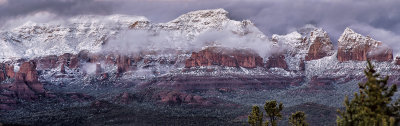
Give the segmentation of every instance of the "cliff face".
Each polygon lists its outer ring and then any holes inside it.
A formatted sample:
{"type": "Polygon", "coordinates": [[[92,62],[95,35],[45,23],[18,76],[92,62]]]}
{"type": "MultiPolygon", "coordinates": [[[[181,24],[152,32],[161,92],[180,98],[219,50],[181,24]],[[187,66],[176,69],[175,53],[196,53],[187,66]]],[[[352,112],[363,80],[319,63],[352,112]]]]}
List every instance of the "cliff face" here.
{"type": "Polygon", "coordinates": [[[6,78],[6,73],[5,75],[6,71],[5,73],[5,67],[4,69],[5,64],[0,64],[0,82],[4,81],[6,78]]]}
{"type": "Polygon", "coordinates": [[[310,40],[311,44],[308,50],[308,52],[305,58],[306,61],[314,60],[323,58],[324,57],[332,55],[332,53],[334,49],[333,45],[327,33],[321,29],[316,29],[310,33],[310,40]]]}
{"type": "Polygon", "coordinates": [[[264,66],[263,59],[255,53],[252,52],[247,50],[230,50],[219,48],[208,48],[199,52],[193,52],[190,58],[185,61],[185,67],[187,68],[199,66],[210,66],[214,65],[218,66],[235,67],[253,68],[258,67],[262,67],[264,66]]]}
{"type": "Polygon", "coordinates": [[[15,77],[14,66],[8,63],[0,63],[0,82],[1,82],[7,79],[8,78],[13,78],[15,77]]]}
{"type": "Polygon", "coordinates": [[[17,72],[15,74],[13,70],[12,73],[10,70],[6,69],[7,65],[3,64],[0,65],[0,82],[1,82],[7,79],[13,80],[13,82],[12,83],[8,83],[2,84],[0,86],[1,91],[0,92],[0,110],[7,110],[14,109],[15,105],[16,103],[17,105],[17,99],[21,99],[29,101],[32,101],[37,99],[40,97],[45,95],[45,91],[43,87],[43,84],[38,81],[38,75],[35,62],[31,61],[27,62],[25,62],[20,66],[20,70],[17,72]],[[6,74],[9,73],[11,74],[6,74]],[[8,76],[11,75],[13,76],[8,76]]]}
{"type": "Polygon", "coordinates": [[[382,45],[382,42],[378,41],[375,40],[367,36],[367,37],[361,35],[355,32],[351,29],[350,28],[346,28],[344,32],[341,36],[338,41],[338,55],[337,57],[340,62],[349,61],[365,61],[369,59],[381,62],[386,61],[392,61],[393,59],[393,54],[392,49],[387,48],[387,47],[382,45]]]}
{"type": "Polygon", "coordinates": [[[45,91],[43,87],[43,84],[38,81],[38,74],[36,70],[36,63],[32,61],[28,61],[30,62],[24,62],[20,67],[20,69],[16,74],[14,83],[10,84],[9,90],[14,91],[14,96],[20,98],[27,100],[32,100],[36,99],[40,96],[38,95],[43,95],[45,91]]]}

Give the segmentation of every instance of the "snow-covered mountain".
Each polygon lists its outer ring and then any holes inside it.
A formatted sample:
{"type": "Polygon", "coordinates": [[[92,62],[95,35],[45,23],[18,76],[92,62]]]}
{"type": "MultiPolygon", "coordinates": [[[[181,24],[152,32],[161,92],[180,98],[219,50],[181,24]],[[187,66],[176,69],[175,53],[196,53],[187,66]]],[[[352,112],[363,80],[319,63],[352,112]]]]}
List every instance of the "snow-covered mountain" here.
{"type": "MultiPolygon", "coordinates": [[[[182,69],[191,52],[197,52],[212,47],[217,47],[238,50],[250,50],[255,51],[255,55],[259,55],[262,61],[257,58],[243,59],[234,51],[229,54],[226,52],[218,52],[229,57],[237,57],[228,61],[218,61],[226,59],[215,58],[211,60],[207,55],[201,59],[194,58],[191,66],[197,66],[195,62],[211,62],[206,66],[214,64],[215,60],[223,64],[231,64],[227,66],[256,67],[281,68],[288,72],[299,71],[303,71],[307,69],[311,69],[308,64],[317,64],[329,66],[333,63],[337,63],[338,67],[346,67],[337,62],[350,61],[357,64],[360,61],[365,61],[368,57],[381,62],[389,62],[395,66],[392,62],[394,58],[391,49],[384,50],[379,47],[384,47],[382,43],[369,37],[364,37],[347,27],[338,41],[338,49],[337,54],[334,48],[328,33],[321,28],[309,25],[286,35],[273,35],[269,38],[266,36],[249,20],[237,21],[229,19],[227,10],[221,9],[215,9],[211,10],[203,10],[195,11],[184,14],[169,22],[156,24],[141,16],[114,15],[106,16],[84,15],[72,17],[61,23],[50,23],[46,24],[33,22],[29,21],[20,26],[14,28],[9,31],[3,31],[0,35],[0,42],[1,46],[0,59],[4,62],[12,60],[15,61],[20,58],[31,59],[53,55],[59,56],[68,53],[75,55],[83,51],[94,54],[99,53],[120,53],[130,56],[137,54],[155,60],[163,59],[174,60],[177,65],[164,73],[174,69],[178,70],[182,69]],[[169,54],[165,54],[165,50],[173,50],[178,51],[181,53],[169,54]],[[158,54],[148,52],[150,51],[159,52],[158,54]],[[233,62],[239,62],[235,66],[233,62]],[[335,61],[326,61],[330,59],[335,61]]],[[[146,63],[140,66],[147,66],[146,63]]],[[[156,64],[155,68],[160,67],[156,64]]],[[[215,56],[219,57],[220,53],[215,56]]]]}
{"type": "Polygon", "coordinates": [[[202,10],[187,13],[167,23],[153,24],[147,18],[138,16],[116,15],[104,16],[84,15],[72,17],[61,23],[52,23],[46,24],[29,21],[22,25],[14,28],[9,31],[4,31],[0,33],[0,41],[1,47],[0,59],[5,60],[24,58],[31,58],[50,55],[61,55],[65,53],[69,53],[76,54],[84,49],[94,53],[99,52],[108,41],[111,41],[111,45],[126,44],[133,46],[143,46],[143,48],[157,48],[157,45],[170,45],[169,48],[180,49],[191,49],[196,48],[200,49],[207,44],[197,44],[201,41],[211,39],[210,41],[216,41],[219,39],[227,40],[218,36],[210,37],[209,32],[214,32],[225,31],[220,36],[231,36],[236,35],[239,40],[243,36],[247,36],[246,39],[262,39],[258,41],[266,41],[265,35],[256,28],[253,23],[247,20],[241,21],[235,21],[228,18],[228,12],[222,9],[215,9],[213,10],[202,10]],[[136,38],[137,40],[130,40],[124,43],[119,41],[127,41],[121,38],[131,39],[126,36],[134,36],[140,32],[145,32],[136,36],[148,38],[136,38]],[[144,42],[134,42],[140,40],[144,42]]]}
{"type": "Polygon", "coordinates": [[[58,24],[53,23],[49,24],[38,23],[29,21],[22,25],[14,28],[9,31],[4,31],[0,33],[0,49],[2,50],[0,53],[0,59],[5,60],[23,58],[32,58],[40,56],[55,55],[61,55],[65,53],[73,53],[75,54],[82,50],[87,50],[93,52],[97,52],[101,50],[101,45],[108,39],[113,36],[114,36],[123,30],[128,28],[133,22],[140,21],[147,21],[146,17],[141,17],[121,15],[102,16],[86,15],[69,18],[66,22],[58,24]]]}
{"type": "MultiPolygon", "coordinates": [[[[0,33],[0,83],[11,85],[2,87],[0,93],[10,93],[15,95],[4,94],[4,99],[35,99],[44,92],[42,83],[55,86],[72,85],[80,87],[95,85],[102,85],[143,87],[151,86],[174,89],[197,89],[234,88],[252,89],[256,88],[265,89],[285,89],[290,87],[312,89],[323,88],[327,87],[331,88],[341,84],[348,84],[353,85],[355,81],[360,81],[363,76],[363,70],[367,59],[373,60],[378,72],[391,77],[391,82],[399,82],[400,68],[400,58],[395,58],[391,49],[384,46],[384,42],[380,42],[368,37],[363,36],[348,28],[344,32],[338,41],[338,49],[335,50],[328,33],[321,28],[309,25],[286,35],[273,35],[267,38],[250,20],[238,21],[229,19],[228,12],[222,9],[214,9],[189,12],[167,23],[153,23],[144,17],[121,15],[102,16],[86,15],[72,17],[61,23],[51,23],[47,24],[32,22],[27,22],[22,25],[0,33]]],[[[45,93],[46,97],[51,95],[45,93]]],[[[8,105],[12,103],[3,103],[8,105]]]]}

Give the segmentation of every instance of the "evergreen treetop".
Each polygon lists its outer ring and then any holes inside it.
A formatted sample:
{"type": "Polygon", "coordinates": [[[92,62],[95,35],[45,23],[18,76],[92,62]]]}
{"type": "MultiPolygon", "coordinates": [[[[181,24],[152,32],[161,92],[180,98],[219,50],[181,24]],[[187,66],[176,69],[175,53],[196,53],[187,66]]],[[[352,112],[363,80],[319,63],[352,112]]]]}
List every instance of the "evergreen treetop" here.
{"type": "Polygon", "coordinates": [[[347,95],[344,102],[345,108],[344,112],[340,111],[339,112],[342,117],[338,116],[337,121],[338,126],[385,126],[394,125],[395,120],[399,118],[399,108],[398,106],[400,102],[396,102],[395,104],[392,104],[392,97],[397,90],[397,85],[392,85],[389,89],[388,84],[387,86],[389,77],[387,76],[383,78],[380,77],[380,74],[376,73],[376,71],[370,61],[368,61],[368,65],[364,72],[367,79],[366,83],[359,83],[359,92],[354,94],[354,98],[350,101],[347,95]]]}

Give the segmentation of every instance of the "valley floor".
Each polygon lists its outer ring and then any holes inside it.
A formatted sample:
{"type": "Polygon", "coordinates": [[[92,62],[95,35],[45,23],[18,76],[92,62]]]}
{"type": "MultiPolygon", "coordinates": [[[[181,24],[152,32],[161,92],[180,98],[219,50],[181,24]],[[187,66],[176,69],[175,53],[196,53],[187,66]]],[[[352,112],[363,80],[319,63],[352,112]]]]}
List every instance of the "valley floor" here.
{"type": "MultiPolygon", "coordinates": [[[[127,104],[115,101],[115,97],[121,92],[131,91],[134,94],[138,95],[142,92],[133,88],[91,88],[87,87],[84,89],[80,88],[74,89],[70,87],[63,87],[73,91],[82,92],[88,94],[95,94],[93,99],[85,101],[68,101],[60,103],[53,100],[45,99],[34,102],[24,102],[19,105],[20,107],[15,110],[0,112],[0,122],[7,124],[26,125],[145,125],[202,125],[247,125],[247,115],[251,110],[251,105],[258,105],[262,108],[265,101],[275,99],[285,105],[283,112],[284,118],[278,123],[281,125],[288,125],[288,116],[295,111],[304,111],[307,115],[307,120],[311,126],[332,125],[336,124],[337,109],[341,107],[344,96],[352,93],[356,87],[349,84],[345,84],[317,89],[310,89],[305,86],[293,87],[288,89],[266,90],[236,90],[227,92],[219,90],[187,90],[186,93],[199,95],[207,99],[219,99],[212,101],[213,105],[209,106],[182,104],[176,104],[162,103],[157,101],[134,99],[127,104]]],[[[51,85],[46,85],[46,88],[55,88],[51,85]]]]}

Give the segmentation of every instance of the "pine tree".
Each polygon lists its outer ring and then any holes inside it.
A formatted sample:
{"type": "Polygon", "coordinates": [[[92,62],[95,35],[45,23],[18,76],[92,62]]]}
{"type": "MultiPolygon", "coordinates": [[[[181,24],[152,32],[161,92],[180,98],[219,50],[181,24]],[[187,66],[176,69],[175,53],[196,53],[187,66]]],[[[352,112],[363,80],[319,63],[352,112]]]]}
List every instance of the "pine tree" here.
{"type": "Polygon", "coordinates": [[[260,110],[258,106],[253,106],[252,109],[252,111],[248,117],[248,123],[252,126],[262,126],[263,118],[263,112],[260,112],[260,110]]]}
{"type": "Polygon", "coordinates": [[[281,103],[278,105],[276,101],[274,100],[270,101],[266,101],[265,105],[264,106],[265,112],[266,110],[267,117],[268,117],[270,121],[268,122],[273,126],[277,126],[277,121],[281,119],[282,119],[282,115],[281,112],[283,108],[283,104],[281,103]]]}
{"type": "Polygon", "coordinates": [[[291,124],[293,126],[308,126],[308,123],[305,121],[306,117],[305,113],[301,111],[296,111],[298,112],[292,113],[292,114],[289,118],[289,124],[291,124]]]}
{"type": "Polygon", "coordinates": [[[364,126],[368,125],[375,126],[390,126],[394,124],[396,120],[399,116],[400,104],[399,106],[400,101],[399,100],[393,104],[391,104],[392,100],[392,97],[397,90],[396,85],[392,85],[389,89],[387,84],[389,77],[381,78],[379,74],[374,70],[374,67],[369,60],[368,65],[364,72],[367,78],[367,82],[359,84],[359,93],[355,93],[354,98],[350,101],[346,95],[344,103],[345,107],[345,111],[341,112],[340,110],[339,112],[342,117],[338,116],[337,121],[337,126],[364,126]]]}
{"type": "Polygon", "coordinates": [[[268,120],[266,120],[264,124],[264,126],[269,126],[269,124],[270,124],[268,120]]]}

